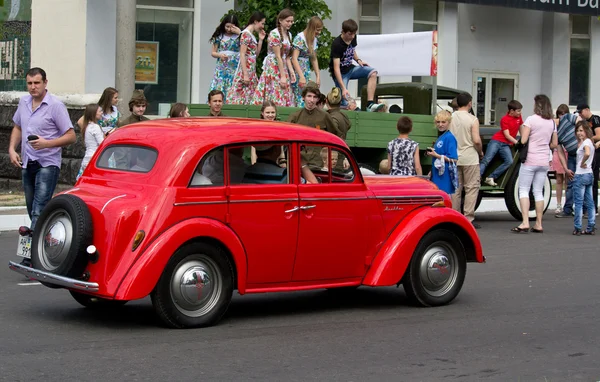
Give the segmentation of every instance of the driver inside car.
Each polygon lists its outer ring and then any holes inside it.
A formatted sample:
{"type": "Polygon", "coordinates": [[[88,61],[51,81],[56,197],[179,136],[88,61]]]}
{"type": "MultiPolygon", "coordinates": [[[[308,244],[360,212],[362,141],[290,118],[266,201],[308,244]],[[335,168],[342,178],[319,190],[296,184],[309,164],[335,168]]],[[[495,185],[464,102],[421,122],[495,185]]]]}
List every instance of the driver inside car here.
{"type": "MultiPolygon", "coordinates": [[[[282,153],[282,146],[278,145],[260,145],[255,147],[257,158],[256,163],[247,168],[244,178],[243,183],[264,184],[288,184],[288,177],[287,168],[282,167],[277,164],[279,158],[282,153]]],[[[303,164],[302,167],[302,183],[319,183],[309,167],[303,164]]]]}

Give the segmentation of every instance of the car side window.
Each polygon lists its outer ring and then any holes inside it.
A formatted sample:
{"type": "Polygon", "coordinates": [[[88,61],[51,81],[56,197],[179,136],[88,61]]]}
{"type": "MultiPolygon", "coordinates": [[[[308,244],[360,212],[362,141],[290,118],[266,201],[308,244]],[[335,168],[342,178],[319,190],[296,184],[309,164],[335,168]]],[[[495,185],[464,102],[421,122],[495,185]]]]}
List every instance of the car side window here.
{"type": "Polygon", "coordinates": [[[190,182],[190,187],[224,186],[224,165],[223,154],[224,150],[222,147],[213,150],[204,155],[197,167],[190,182]]]}
{"type": "Polygon", "coordinates": [[[287,168],[288,158],[288,154],[291,150],[289,144],[258,144],[254,144],[228,148],[229,170],[229,184],[232,186],[239,185],[262,184],[286,184],[290,183],[287,168]]]}
{"type": "Polygon", "coordinates": [[[308,167],[312,172],[318,181],[318,183],[327,183],[350,182],[354,181],[354,177],[350,160],[344,152],[334,147],[318,145],[310,145],[306,144],[301,146],[301,160],[304,172],[304,166],[308,167]]]}

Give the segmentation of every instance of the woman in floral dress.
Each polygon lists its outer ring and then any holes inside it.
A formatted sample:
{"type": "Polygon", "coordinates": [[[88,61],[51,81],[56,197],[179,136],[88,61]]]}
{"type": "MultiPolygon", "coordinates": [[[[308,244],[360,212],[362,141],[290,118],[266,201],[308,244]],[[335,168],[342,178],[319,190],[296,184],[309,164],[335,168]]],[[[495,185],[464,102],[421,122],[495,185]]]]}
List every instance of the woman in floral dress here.
{"type": "Polygon", "coordinates": [[[225,17],[215,31],[210,40],[212,47],[211,56],[217,59],[214,75],[211,83],[210,90],[221,90],[224,94],[224,99],[226,99],[227,92],[231,86],[232,81],[239,62],[239,55],[240,41],[238,37],[241,32],[239,28],[238,19],[233,13],[225,17]]]}
{"type": "Polygon", "coordinates": [[[305,30],[297,35],[293,41],[292,63],[297,75],[298,80],[292,84],[293,95],[295,99],[295,105],[299,107],[303,107],[304,103],[302,99],[302,91],[310,79],[311,73],[311,64],[316,76],[316,83],[320,87],[320,74],[316,52],[317,46],[317,39],[323,28],[323,22],[319,17],[313,16],[309,21],[305,30]]]}
{"type": "Polygon", "coordinates": [[[231,87],[228,92],[226,100],[226,104],[239,104],[243,105],[250,104],[258,81],[256,74],[256,62],[257,52],[260,52],[265,35],[264,29],[265,17],[262,12],[256,11],[252,15],[249,21],[248,25],[240,35],[240,57],[238,66],[233,79],[231,87]],[[254,35],[255,31],[260,35],[258,43],[254,35]]]}
{"type": "Polygon", "coordinates": [[[294,12],[288,9],[284,9],[279,14],[277,18],[277,27],[270,32],[268,39],[268,53],[263,62],[263,71],[254,94],[253,100],[253,104],[258,105],[262,105],[264,101],[272,100],[279,106],[293,106],[291,89],[290,84],[295,81],[295,75],[291,63],[291,35],[289,30],[293,24],[294,18],[294,12]]]}

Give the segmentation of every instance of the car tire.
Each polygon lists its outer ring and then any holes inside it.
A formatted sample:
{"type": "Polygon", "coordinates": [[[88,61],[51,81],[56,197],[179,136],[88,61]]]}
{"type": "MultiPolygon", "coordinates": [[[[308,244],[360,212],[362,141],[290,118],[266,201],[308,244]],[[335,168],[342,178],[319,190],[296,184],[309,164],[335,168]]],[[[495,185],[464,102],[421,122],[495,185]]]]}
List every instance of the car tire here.
{"type": "Polygon", "coordinates": [[[85,249],[92,244],[93,234],[93,228],[91,216],[88,208],[84,201],[73,195],[63,194],[51,199],[39,216],[33,235],[31,251],[31,259],[33,268],[59,275],[72,278],[81,278],[89,259],[85,249]]]}
{"type": "Polygon", "coordinates": [[[464,247],[458,237],[448,230],[439,229],[427,233],[421,240],[412,258],[402,282],[407,295],[412,302],[418,305],[427,307],[444,305],[449,303],[456,298],[462,287],[466,274],[466,256],[464,247]]]}
{"type": "Polygon", "coordinates": [[[111,300],[98,297],[74,291],[69,291],[71,295],[78,303],[87,308],[94,309],[113,309],[124,305],[129,301],[123,300],[111,300]]]}
{"type": "Polygon", "coordinates": [[[224,254],[221,248],[202,242],[198,242],[185,245],[178,250],[169,261],[151,295],[153,305],[158,315],[167,326],[174,328],[204,327],[216,324],[226,312],[232,297],[234,286],[234,272],[228,257],[224,254]],[[203,292],[204,288],[209,290],[203,292]]]}
{"type": "MultiPolygon", "coordinates": [[[[521,164],[519,162],[515,167],[505,187],[504,195],[506,207],[509,212],[516,220],[521,221],[522,219],[521,207],[520,207],[518,186],[519,172],[521,164]]],[[[544,214],[549,207],[552,197],[552,184],[549,176],[546,176],[543,192],[544,198],[544,214]]],[[[529,220],[533,220],[536,218],[535,203],[533,196],[530,190],[530,203],[529,220]]]]}

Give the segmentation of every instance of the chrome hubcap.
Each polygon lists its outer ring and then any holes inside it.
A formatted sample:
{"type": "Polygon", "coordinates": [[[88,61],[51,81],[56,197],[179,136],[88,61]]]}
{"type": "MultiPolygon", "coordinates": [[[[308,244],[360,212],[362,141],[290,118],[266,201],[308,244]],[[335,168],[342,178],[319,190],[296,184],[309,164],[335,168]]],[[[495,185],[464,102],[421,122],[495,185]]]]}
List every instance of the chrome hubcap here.
{"type": "Polygon", "coordinates": [[[195,317],[199,317],[208,313],[215,307],[222,292],[222,278],[214,261],[205,255],[201,255],[198,259],[185,260],[179,264],[172,276],[170,286],[171,296],[176,307],[180,312],[188,316],[195,317]]]}
{"type": "Polygon", "coordinates": [[[40,255],[40,260],[44,268],[51,271],[57,269],[66,259],[70,250],[72,242],[73,225],[69,216],[65,210],[60,209],[53,212],[45,221],[42,226],[41,231],[43,234],[38,241],[38,252],[40,255]]]}
{"type": "Polygon", "coordinates": [[[454,250],[445,243],[434,243],[426,252],[421,261],[420,268],[420,277],[423,286],[427,293],[433,296],[442,296],[448,292],[454,285],[456,281],[458,273],[457,267],[458,259],[454,250]]]}

